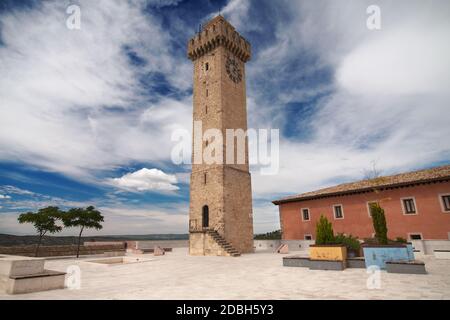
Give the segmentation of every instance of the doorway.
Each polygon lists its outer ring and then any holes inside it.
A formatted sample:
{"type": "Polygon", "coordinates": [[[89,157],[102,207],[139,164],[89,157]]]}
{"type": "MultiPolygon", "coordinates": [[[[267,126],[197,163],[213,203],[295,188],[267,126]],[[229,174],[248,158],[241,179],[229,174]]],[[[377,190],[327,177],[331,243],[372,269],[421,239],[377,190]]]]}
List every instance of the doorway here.
{"type": "Polygon", "coordinates": [[[209,209],[207,205],[204,205],[202,209],[202,227],[204,228],[208,228],[209,226],[209,209]]]}

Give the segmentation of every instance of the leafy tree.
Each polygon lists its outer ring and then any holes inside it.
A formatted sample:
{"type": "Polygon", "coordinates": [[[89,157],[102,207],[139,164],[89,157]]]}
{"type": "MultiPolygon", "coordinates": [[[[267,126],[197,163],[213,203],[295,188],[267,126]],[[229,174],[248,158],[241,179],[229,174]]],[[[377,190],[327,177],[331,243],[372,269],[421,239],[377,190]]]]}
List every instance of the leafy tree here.
{"type": "Polygon", "coordinates": [[[322,215],[321,216],[316,226],[316,241],[315,243],[320,245],[325,244],[333,244],[335,239],[333,230],[332,225],[328,220],[327,218],[322,215]]]}
{"type": "Polygon", "coordinates": [[[37,257],[43,236],[47,233],[56,233],[61,231],[62,227],[56,224],[57,220],[61,219],[62,211],[57,207],[50,206],[42,209],[39,209],[37,213],[29,212],[22,214],[18,217],[19,224],[28,223],[32,223],[37,231],[39,235],[39,240],[36,248],[35,255],[37,257]]]}
{"type": "Polygon", "coordinates": [[[99,230],[103,227],[101,223],[105,220],[100,211],[96,210],[93,206],[90,206],[86,208],[75,208],[71,209],[63,215],[63,220],[64,226],[69,227],[80,227],[77,250],[77,259],[79,256],[81,237],[84,229],[94,229],[99,230]]]}
{"type": "Polygon", "coordinates": [[[373,203],[371,204],[370,205],[370,210],[372,218],[373,225],[375,232],[375,237],[377,240],[379,244],[388,244],[387,231],[388,231],[387,226],[384,210],[378,203],[373,203]]]}

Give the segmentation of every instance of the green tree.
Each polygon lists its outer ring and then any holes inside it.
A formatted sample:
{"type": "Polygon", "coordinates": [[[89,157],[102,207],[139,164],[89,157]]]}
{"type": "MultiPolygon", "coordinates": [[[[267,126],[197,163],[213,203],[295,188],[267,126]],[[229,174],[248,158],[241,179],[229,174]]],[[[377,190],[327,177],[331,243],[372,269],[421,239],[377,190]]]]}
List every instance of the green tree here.
{"type": "Polygon", "coordinates": [[[32,212],[28,212],[20,215],[18,218],[19,224],[28,223],[32,223],[37,231],[39,235],[39,240],[36,248],[35,255],[37,257],[42,240],[43,236],[48,233],[56,233],[61,231],[62,227],[56,224],[57,220],[61,219],[62,211],[57,207],[50,206],[42,209],[39,209],[37,213],[32,212]]]}
{"type": "Polygon", "coordinates": [[[384,210],[378,203],[373,203],[370,205],[370,209],[373,225],[375,232],[375,237],[377,240],[379,244],[388,244],[388,240],[387,233],[388,232],[386,220],[384,210]]]}
{"type": "Polygon", "coordinates": [[[63,215],[63,220],[64,226],[69,227],[80,227],[77,250],[77,259],[79,255],[81,241],[81,237],[84,229],[93,229],[100,230],[104,226],[100,223],[104,221],[104,218],[100,211],[96,210],[93,206],[90,206],[86,208],[75,208],[71,209],[63,215]]]}
{"type": "Polygon", "coordinates": [[[315,243],[320,245],[323,244],[330,244],[334,243],[334,239],[335,239],[333,230],[332,225],[327,219],[327,218],[322,215],[321,216],[316,226],[316,241],[315,243]]]}

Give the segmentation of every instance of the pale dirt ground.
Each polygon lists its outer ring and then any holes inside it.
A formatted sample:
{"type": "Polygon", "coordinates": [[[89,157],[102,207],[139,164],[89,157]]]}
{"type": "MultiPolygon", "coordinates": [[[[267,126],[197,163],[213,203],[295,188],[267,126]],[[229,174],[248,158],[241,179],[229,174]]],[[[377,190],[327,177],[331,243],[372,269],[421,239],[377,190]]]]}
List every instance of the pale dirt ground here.
{"type": "Polygon", "coordinates": [[[46,269],[65,271],[69,265],[77,265],[82,269],[81,289],[75,291],[67,289],[11,296],[0,293],[0,299],[157,299],[450,299],[450,260],[436,260],[433,256],[417,257],[426,263],[428,275],[410,275],[381,273],[381,289],[367,289],[366,283],[368,276],[365,269],[347,269],[343,271],[324,271],[282,266],[282,255],[271,253],[258,253],[244,255],[238,258],[224,257],[196,257],[187,255],[187,248],[175,248],[173,252],[159,257],[143,255],[154,260],[135,264],[108,266],[98,265],[82,261],[93,259],[76,259],[51,260],[46,262],[46,269]]]}

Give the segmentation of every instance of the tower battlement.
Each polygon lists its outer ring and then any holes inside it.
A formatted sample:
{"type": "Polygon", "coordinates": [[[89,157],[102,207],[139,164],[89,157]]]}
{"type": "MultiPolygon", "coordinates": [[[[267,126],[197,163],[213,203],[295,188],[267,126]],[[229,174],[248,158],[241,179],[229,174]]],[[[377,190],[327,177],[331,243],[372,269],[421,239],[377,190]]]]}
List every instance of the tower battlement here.
{"type": "Polygon", "coordinates": [[[219,15],[203,26],[201,31],[189,40],[187,54],[189,59],[193,61],[213,50],[219,46],[224,46],[243,62],[247,62],[251,57],[251,44],[235,30],[235,28],[220,15],[219,15]]]}

